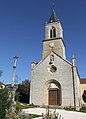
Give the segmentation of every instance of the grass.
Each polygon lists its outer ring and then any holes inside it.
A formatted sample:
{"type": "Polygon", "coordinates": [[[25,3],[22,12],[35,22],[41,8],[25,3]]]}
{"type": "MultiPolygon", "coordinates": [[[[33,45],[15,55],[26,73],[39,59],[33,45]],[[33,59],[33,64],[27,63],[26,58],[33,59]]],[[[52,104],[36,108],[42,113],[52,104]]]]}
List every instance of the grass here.
{"type": "Polygon", "coordinates": [[[80,110],[80,112],[86,113],[86,107],[82,107],[80,110]]]}
{"type": "Polygon", "coordinates": [[[32,108],[39,107],[39,106],[32,104],[20,103],[22,102],[16,101],[16,104],[17,110],[21,109],[19,110],[23,109],[32,108]]]}
{"type": "Polygon", "coordinates": [[[86,107],[83,107],[78,111],[74,108],[69,107],[65,107],[67,108],[63,108],[68,111],[72,111],[81,112],[86,113],[86,107]]]}
{"type": "Polygon", "coordinates": [[[40,115],[33,114],[29,114],[29,115],[31,119],[33,118],[40,117],[40,115]]]}
{"type": "MultiPolygon", "coordinates": [[[[22,103],[18,101],[16,101],[16,112],[21,112],[22,109],[32,108],[37,107],[38,107],[38,106],[31,104],[22,103]]],[[[32,114],[24,114],[19,117],[22,119],[30,119],[38,117],[40,117],[40,115],[32,114]]]]}
{"type": "Polygon", "coordinates": [[[40,115],[33,114],[29,114],[27,115],[23,115],[22,114],[21,119],[32,119],[38,117],[40,117],[40,115]]]}

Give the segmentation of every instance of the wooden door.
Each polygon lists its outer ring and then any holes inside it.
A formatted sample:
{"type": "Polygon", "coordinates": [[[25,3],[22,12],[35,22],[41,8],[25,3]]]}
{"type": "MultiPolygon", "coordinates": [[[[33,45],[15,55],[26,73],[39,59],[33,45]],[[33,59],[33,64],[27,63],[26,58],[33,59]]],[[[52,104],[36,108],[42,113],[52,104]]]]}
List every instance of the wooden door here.
{"type": "Polygon", "coordinates": [[[49,105],[57,105],[58,103],[58,90],[49,90],[49,105]]]}

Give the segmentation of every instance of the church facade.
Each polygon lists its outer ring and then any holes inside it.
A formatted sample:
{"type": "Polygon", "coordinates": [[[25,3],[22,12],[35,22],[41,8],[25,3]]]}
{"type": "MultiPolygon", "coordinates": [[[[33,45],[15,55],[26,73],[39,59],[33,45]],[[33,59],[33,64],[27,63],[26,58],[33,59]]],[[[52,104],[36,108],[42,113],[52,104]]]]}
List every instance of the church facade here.
{"type": "Polygon", "coordinates": [[[76,59],[73,55],[72,60],[72,62],[70,62],[66,59],[65,46],[63,35],[63,29],[60,21],[57,17],[55,11],[56,10],[53,10],[50,18],[48,22],[48,23],[45,24],[45,38],[43,41],[43,46],[42,59],[39,63],[35,63],[34,60],[31,65],[31,76],[30,95],[30,103],[34,103],[33,104],[42,106],[43,105],[49,105],[53,106],[54,105],[63,107],[67,107],[71,106],[72,107],[76,107],[76,109],[79,109],[80,107],[80,79],[76,65],[76,59]]]}

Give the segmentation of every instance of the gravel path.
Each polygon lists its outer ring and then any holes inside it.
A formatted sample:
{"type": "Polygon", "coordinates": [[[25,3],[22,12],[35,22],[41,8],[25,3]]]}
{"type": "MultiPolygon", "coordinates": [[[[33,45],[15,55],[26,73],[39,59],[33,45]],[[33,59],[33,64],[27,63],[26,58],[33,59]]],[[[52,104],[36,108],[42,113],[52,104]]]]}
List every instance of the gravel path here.
{"type": "MultiPolygon", "coordinates": [[[[59,112],[59,115],[60,113],[63,118],[64,116],[64,119],[86,119],[86,113],[77,112],[69,111],[62,110],[58,109],[55,110],[57,111],[55,112],[59,112]]],[[[23,111],[26,113],[32,114],[36,114],[41,115],[43,112],[45,114],[46,113],[46,109],[44,108],[31,108],[27,109],[23,109],[23,111]]],[[[56,111],[53,109],[49,109],[50,111],[51,112],[56,111]]]]}

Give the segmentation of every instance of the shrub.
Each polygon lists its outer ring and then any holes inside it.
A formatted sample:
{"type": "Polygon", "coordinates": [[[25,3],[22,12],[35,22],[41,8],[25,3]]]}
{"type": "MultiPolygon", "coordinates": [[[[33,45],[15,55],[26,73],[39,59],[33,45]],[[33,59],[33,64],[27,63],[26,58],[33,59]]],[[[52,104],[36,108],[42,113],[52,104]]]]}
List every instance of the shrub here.
{"type": "Polygon", "coordinates": [[[82,97],[84,102],[86,102],[86,90],[84,90],[82,97]]]}
{"type": "Polygon", "coordinates": [[[10,102],[8,89],[4,88],[6,89],[0,89],[0,119],[4,119],[6,112],[6,110],[8,110],[10,106],[10,102]]]}

